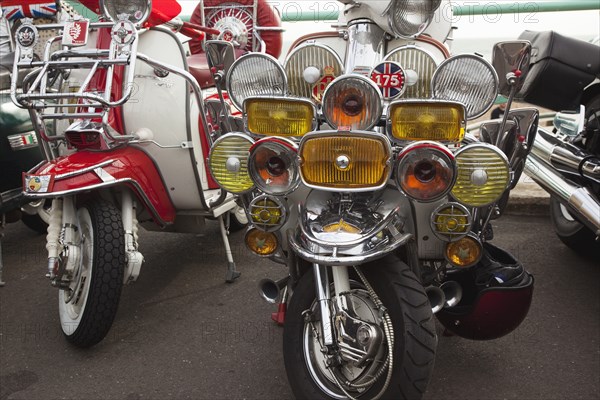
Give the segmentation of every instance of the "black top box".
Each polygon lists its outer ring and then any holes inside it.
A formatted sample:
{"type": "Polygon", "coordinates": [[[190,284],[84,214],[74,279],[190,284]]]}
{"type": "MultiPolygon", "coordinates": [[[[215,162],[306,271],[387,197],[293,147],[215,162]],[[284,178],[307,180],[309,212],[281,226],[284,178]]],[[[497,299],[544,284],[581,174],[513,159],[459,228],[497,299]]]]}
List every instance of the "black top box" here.
{"type": "Polygon", "coordinates": [[[600,75],[600,47],[584,41],[563,36],[553,31],[536,32],[532,31],[525,31],[520,35],[519,39],[531,41],[532,45],[532,54],[530,71],[521,90],[516,97],[521,100],[542,107],[557,111],[566,110],[579,110],[581,95],[585,87],[600,75]]]}

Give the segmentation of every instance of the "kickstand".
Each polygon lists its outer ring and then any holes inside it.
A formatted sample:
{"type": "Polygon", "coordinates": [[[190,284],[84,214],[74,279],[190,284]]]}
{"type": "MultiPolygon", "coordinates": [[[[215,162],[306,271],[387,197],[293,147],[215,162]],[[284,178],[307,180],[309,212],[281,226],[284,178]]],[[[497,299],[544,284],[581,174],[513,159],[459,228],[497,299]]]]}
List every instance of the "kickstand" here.
{"type": "Polygon", "coordinates": [[[4,235],[4,231],[5,223],[4,215],[3,215],[1,216],[0,217],[0,287],[4,287],[5,283],[2,278],[3,268],[2,244],[2,240],[4,235]]]}
{"type": "Polygon", "coordinates": [[[228,234],[223,218],[223,215],[218,217],[222,238],[225,248],[227,260],[226,282],[231,283],[241,275],[241,272],[236,271],[236,267],[234,262],[232,253],[229,241],[228,234]]]}

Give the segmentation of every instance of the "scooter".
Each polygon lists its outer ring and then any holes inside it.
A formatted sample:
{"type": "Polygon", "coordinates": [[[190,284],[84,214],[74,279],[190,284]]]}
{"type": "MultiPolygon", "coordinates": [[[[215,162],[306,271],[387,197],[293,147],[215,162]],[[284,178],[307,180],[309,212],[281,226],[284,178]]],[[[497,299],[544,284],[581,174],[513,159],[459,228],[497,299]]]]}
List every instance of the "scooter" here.
{"type": "MultiPolygon", "coordinates": [[[[35,199],[51,199],[51,204],[46,247],[48,251],[47,276],[59,291],[58,307],[62,330],[67,340],[77,346],[88,347],[100,342],[109,330],[116,314],[122,286],[138,279],[144,259],[138,248],[138,227],[167,232],[201,232],[206,220],[218,221],[227,257],[227,283],[238,277],[228,240],[227,227],[230,214],[239,215],[235,198],[218,187],[207,170],[205,159],[220,131],[205,104],[210,97],[189,70],[182,35],[201,40],[205,33],[216,34],[220,31],[181,21],[177,16],[182,9],[176,1],[92,1],[80,2],[102,18],[98,23],[79,16],[60,24],[34,25],[26,18],[16,32],[17,45],[11,92],[14,103],[29,110],[47,160],[22,176],[25,195],[35,199]],[[33,58],[32,47],[45,30],[59,29],[60,34],[47,40],[41,61],[33,58]],[[22,68],[35,68],[24,78],[23,93],[18,92],[15,77],[22,68]],[[59,77],[58,90],[47,89],[51,76],[59,77]]],[[[231,50],[233,43],[218,42],[216,48],[231,50]]],[[[215,76],[222,74],[219,64],[211,64],[215,76]]]]}
{"type": "Polygon", "coordinates": [[[531,41],[537,52],[531,61],[531,72],[518,96],[527,102],[556,111],[563,111],[556,114],[553,130],[539,129],[533,148],[527,159],[526,173],[551,194],[550,216],[556,233],[562,242],[574,250],[582,254],[600,255],[600,47],[591,43],[563,36],[553,31],[541,32],[526,31],[520,37],[531,41]],[[554,83],[560,78],[560,86],[554,83]]]}
{"type": "Polygon", "coordinates": [[[210,149],[209,168],[218,184],[244,201],[250,224],[244,239],[250,252],[286,266],[287,274],[280,279],[260,282],[260,296],[279,307],[271,318],[283,326],[283,357],[290,387],[297,398],[370,399],[422,398],[433,370],[437,344],[435,316],[449,333],[476,340],[489,340],[504,336],[517,328],[527,315],[533,292],[534,279],[512,255],[490,243],[494,236],[490,221],[502,215],[508,194],[520,177],[537,131],[538,110],[531,108],[506,111],[506,119],[484,126],[479,138],[464,133],[467,121],[484,115],[500,93],[509,98],[508,110],[528,71],[531,47],[528,41],[503,42],[495,45],[493,65],[477,55],[449,55],[448,45],[452,30],[449,20],[441,15],[452,9],[448,1],[341,1],[345,5],[336,31],[307,34],[293,44],[283,64],[268,55],[253,53],[240,57],[227,68],[227,95],[241,112],[240,130],[222,135],[210,149]]]}

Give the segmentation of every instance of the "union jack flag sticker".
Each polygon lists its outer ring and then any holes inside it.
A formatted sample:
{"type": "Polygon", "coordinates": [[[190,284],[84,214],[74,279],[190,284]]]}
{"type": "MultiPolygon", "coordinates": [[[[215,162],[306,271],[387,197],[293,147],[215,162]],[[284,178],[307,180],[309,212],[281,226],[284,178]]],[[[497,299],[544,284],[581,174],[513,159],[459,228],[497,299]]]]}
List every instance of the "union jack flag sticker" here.
{"type": "Polygon", "coordinates": [[[57,5],[55,1],[41,0],[32,0],[28,1],[22,0],[1,0],[1,5],[4,17],[8,20],[15,20],[23,18],[44,18],[53,17],[57,12],[57,5]]]}
{"type": "Polygon", "coordinates": [[[373,80],[381,90],[384,99],[389,100],[393,99],[399,96],[404,92],[405,86],[405,73],[401,66],[397,63],[389,61],[384,61],[373,68],[370,75],[371,80],[373,80]]]}

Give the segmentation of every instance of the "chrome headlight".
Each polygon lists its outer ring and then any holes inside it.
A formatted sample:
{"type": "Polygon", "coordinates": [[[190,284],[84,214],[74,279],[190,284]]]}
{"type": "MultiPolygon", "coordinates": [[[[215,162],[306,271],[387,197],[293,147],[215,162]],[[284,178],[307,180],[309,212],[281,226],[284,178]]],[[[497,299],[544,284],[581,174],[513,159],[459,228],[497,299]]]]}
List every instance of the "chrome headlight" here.
{"type": "Polygon", "coordinates": [[[299,169],[297,159],[297,146],[292,142],[288,140],[280,138],[265,138],[255,143],[250,150],[249,163],[249,172],[253,181],[260,190],[268,194],[277,195],[284,195],[296,189],[300,182],[299,169]]]}
{"type": "Polygon", "coordinates": [[[296,48],[290,53],[285,62],[285,70],[288,78],[289,92],[293,95],[306,98],[311,98],[317,102],[321,102],[323,94],[329,83],[339,76],[343,74],[343,65],[338,55],[331,48],[322,44],[313,43],[302,45],[296,48]]]}
{"type": "Polygon", "coordinates": [[[247,131],[253,134],[258,135],[294,137],[300,137],[316,128],[317,123],[315,106],[310,100],[304,99],[277,97],[262,98],[249,98],[244,103],[244,117],[245,127],[247,131]]]}
{"type": "Polygon", "coordinates": [[[260,96],[285,96],[287,89],[287,82],[284,70],[280,63],[273,57],[267,54],[255,53],[251,53],[241,57],[233,63],[228,72],[226,80],[228,93],[233,103],[239,110],[243,109],[244,100],[249,97],[260,96]]]}
{"type": "Polygon", "coordinates": [[[495,70],[491,64],[478,55],[457,55],[442,62],[434,74],[432,84],[435,98],[463,103],[466,107],[467,119],[474,119],[486,113],[494,103],[497,97],[499,80],[495,70]]]}
{"type": "Polygon", "coordinates": [[[322,106],[324,115],[328,123],[332,128],[342,130],[368,130],[374,126],[379,120],[382,114],[383,108],[381,91],[374,82],[364,76],[356,75],[345,75],[334,80],[327,88],[324,93],[322,106]]]}
{"type": "Polygon", "coordinates": [[[221,137],[216,141],[211,149],[209,159],[209,167],[213,177],[220,187],[232,193],[243,193],[253,189],[254,185],[248,172],[248,155],[253,142],[250,138],[245,135],[238,133],[230,133],[221,137]]]}
{"type": "Polygon", "coordinates": [[[468,145],[458,151],[455,156],[458,170],[458,176],[455,184],[452,190],[452,196],[461,203],[468,206],[477,207],[485,206],[493,203],[499,199],[504,193],[510,182],[509,164],[507,158],[497,147],[482,143],[468,145]]]}
{"type": "Polygon", "coordinates": [[[470,231],[472,223],[472,216],[466,207],[457,203],[449,203],[445,204],[442,204],[433,211],[430,222],[433,233],[441,240],[449,242],[456,241],[466,236],[470,231]]]}
{"type": "Polygon", "coordinates": [[[249,207],[249,212],[253,226],[263,231],[270,232],[278,230],[285,224],[288,214],[285,206],[277,197],[262,195],[252,200],[249,207]]]}
{"type": "Polygon", "coordinates": [[[406,38],[413,38],[419,35],[428,27],[432,20],[435,12],[441,4],[441,0],[396,0],[392,2],[388,15],[388,20],[390,28],[396,36],[406,38]]]}
{"type": "Polygon", "coordinates": [[[136,24],[140,24],[146,21],[150,14],[151,8],[151,0],[101,0],[100,3],[101,9],[104,15],[114,22],[118,21],[120,15],[126,15],[130,21],[136,24]]]}
{"type": "Polygon", "coordinates": [[[431,81],[438,64],[432,55],[423,49],[413,45],[407,45],[395,49],[386,56],[385,61],[393,61],[401,65],[405,72],[406,77],[405,88],[402,98],[415,99],[423,99],[432,97],[431,81]]]}
{"type": "Polygon", "coordinates": [[[418,201],[427,202],[434,201],[446,195],[451,189],[456,179],[456,170],[452,153],[444,146],[438,143],[427,141],[420,141],[407,146],[398,156],[399,162],[396,175],[397,184],[406,195],[418,201]]]}

